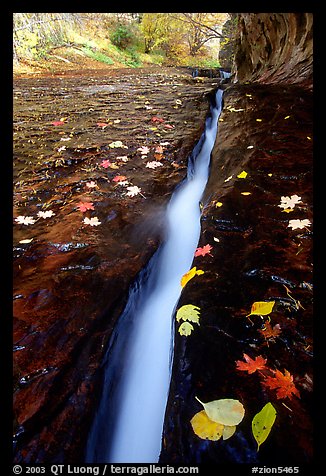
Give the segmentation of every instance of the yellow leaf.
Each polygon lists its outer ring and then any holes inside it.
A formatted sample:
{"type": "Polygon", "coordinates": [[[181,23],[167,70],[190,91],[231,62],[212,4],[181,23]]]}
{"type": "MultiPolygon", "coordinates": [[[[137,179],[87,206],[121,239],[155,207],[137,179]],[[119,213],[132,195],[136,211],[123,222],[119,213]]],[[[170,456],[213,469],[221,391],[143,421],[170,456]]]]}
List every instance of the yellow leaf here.
{"type": "Polygon", "coordinates": [[[250,314],[247,317],[251,315],[267,315],[271,313],[274,305],[276,301],[261,301],[257,302],[254,302],[252,305],[250,314]]]}
{"type": "Polygon", "coordinates": [[[204,274],[204,271],[200,270],[197,270],[196,267],[193,267],[193,268],[183,275],[181,279],[181,286],[183,287],[196,275],[204,274]]]}
{"type": "Polygon", "coordinates": [[[220,207],[224,204],[223,203],[219,201],[217,202],[216,203],[216,207],[220,207]]]}
{"type": "Polygon", "coordinates": [[[243,171],[236,176],[239,178],[246,178],[248,174],[247,173],[246,171],[243,171]]]}
{"type": "Polygon", "coordinates": [[[251,194],[251,192],[241,192],[242,195],[247,196],[251,194]]]}
{"type": "Polygon", "coordinates": [[[274,174],[271,173],[269,173],[268,176],[270,177],[274,174]]]}
{"type": "Polygon", "coordinates": [[[309,140],[312,140],[310,136],[307,136],[308,141],[309,140]]]}
{"type": "Polygon", "coordinates": [[[291,117],[288,115],[289,116],[285,116],[284,119],[287,119],[291,117]]]}
{"type": "Polygon", "coordinates": [[[269,401],[263,408],[260,412],[255,415],[252,421],[252,432],[255,439],[258,445],[257,452],[260,446],[267,438],[275,421],[276,417],[276,411],[272,404],[269,401]]]}
{"type": "Polygon", "coordinates": [[[235,433],[236,429],[236,425],[230,426],[225,425],[223,431],[223,440],[225,440],[231,437],[235,433]]]}
{"type": "Polygon", "coordinates": [[[262,122],[262,119],[257,118],[256,121],[258,122],[262,122]]]}
{"type": "Polygon", "coordinates": [[[206,403],[201,402],[197,397],[195,397],[203,406],[206,413],[209,418],[215,422],[223,424],[223,425],[232,426],[239,424],[242,420],[246,411],[240,401],[233,399],[222,399],[216,400],[206,403]]]}
{"type": "Polygon", "coordinates": [[[178,330],[178,331],[180,334],[181,335],[186,336],[190,335],[194,328],[189,322],[185,322],[181,324],[178,330]]]}
{"type": "Polygon", "coordinates": [[[282,212],[286,212],[287,213],[294,211],[294,209],[292,208],[287,208],[283,210],[282,211],[282,212]]]}
{"type": "Polygon", "coordinates": [[[178,322],[181,320],[186,321],[190,321],[199,324],[199,318],[200,318],[199,314],[200,308],[191,304],[187,304],[189,305],[185,305],[178,309],[177,313],[176,314],[176,318],[178,322]]]}
{"type": "Polygon", "coordinates": [[[194,431],[196,435],[203,439],[207,439],[213,441],[219,440],[222,436],[224,428],[224,425],[213,421],[209,418],[204,410],[203,410],[194,415],[190,422],[194,431]]]}

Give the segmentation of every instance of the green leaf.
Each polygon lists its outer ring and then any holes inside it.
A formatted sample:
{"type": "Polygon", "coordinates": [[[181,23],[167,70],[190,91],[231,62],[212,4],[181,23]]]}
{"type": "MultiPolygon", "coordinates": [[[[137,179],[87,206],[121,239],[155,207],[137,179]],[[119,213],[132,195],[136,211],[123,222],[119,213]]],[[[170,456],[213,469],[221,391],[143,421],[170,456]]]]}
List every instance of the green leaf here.
{"type": "Polygon", "coordinates": [[[187,321],[188,321],[199,324],[199,318],[200,318],[199,314],[200,308],[191,304],[187,304],[189,305],[185,305],[178,309],[178,310],[176,314],[176,318],[179,323],[180,320],[187,321]]]}
{"type": "Polygon", "coordinates": [[[180,334],[181,335],[186,336],[190,335],[194,328],[189,322],[183,322],[179,327],[178,331],[180,334]]]}
{"type": "Polygon", "coordinates": [[[276,411],[272,404],[269,401],[263,408],[260,412],[255,415],[252,421],[252,432],[255,439],[258,445],[257,452],[260,446],[267,438],[275,421],[276,417],[276,411]]]}

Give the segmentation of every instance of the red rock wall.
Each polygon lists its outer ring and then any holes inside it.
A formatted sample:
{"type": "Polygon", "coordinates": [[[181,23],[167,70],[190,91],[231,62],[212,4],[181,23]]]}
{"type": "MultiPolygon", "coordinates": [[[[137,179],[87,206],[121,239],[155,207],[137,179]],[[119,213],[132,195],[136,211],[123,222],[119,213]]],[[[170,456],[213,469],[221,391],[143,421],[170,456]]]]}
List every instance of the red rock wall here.
{"type": "Polygon", "coordinates": [[[238,17],[239,38],[235,56],[235,67],[236,79],[241,82],[250,81],[255,81],[263,83],[277,83],[298,84],[312,89],[313,59],[313,13],[240,13],[238,17]]]}

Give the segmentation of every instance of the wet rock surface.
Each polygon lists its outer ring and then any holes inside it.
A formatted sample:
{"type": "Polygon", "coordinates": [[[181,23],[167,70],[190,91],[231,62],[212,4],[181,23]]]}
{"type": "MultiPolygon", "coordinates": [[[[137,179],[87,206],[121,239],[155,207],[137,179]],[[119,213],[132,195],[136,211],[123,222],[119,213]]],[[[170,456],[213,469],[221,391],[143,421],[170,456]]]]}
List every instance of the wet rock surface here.
{"type": "Polygon", "coordinates": [[[82,462],[84,442],[97,394],[100,388],[99,369],[102,357],[113,327],[127,300],[129,286],[157,248],[161,240],[161,219],[164,208],[175,187],[186,175],[187,157],[203,130],[205,117],[209,108],[207,97],[218,84],[216,79],[197,78],[178,70],[124,70],[76,72],[50,77],[16,78],[14,84],[14,365],[15,462],[82,462]],[[30,225],[17,223],[17,217],[33,217],[30,225]],[[83,212],[80,208],[82,202],[93,203],[92,208],[83,212]],[[83,223],[85,218],[94,222],[95,216],[100,225],[83,223]],[[145,166],[152,163],[156,168],[145,166]]]}
{"type": "Polygon", "coordinates": [[[171,390],[166,416],[161,462],[166,464],[235,463],[255,463],[275,465],[311,463],[313,459],[312,425],[313,335],[312,302],[312,95],[297,87],[234,85],[224,92],[224,109],[220,119],[219,130],[212,156],[211,172],[203,201],[202,230],[199,246],[212,245],[210,254],[194,258],[193,266],[204,271],[203,275],[194,278],[185,286],[178,307],[191,304],[200,307],[200,323],[189,337],[180,336],[177,331],[171,390]],[[202,440],[194,434],[189,420],[203,408],[194,397],[204,402],[227,398],[238,399],[243,403],[246,413],[234,436],[228,440],[210,441],[202,440]],[[236,360],[243,360],[244,353],[253,358],[262,355],[270,369],[290,372],[301,397],[278,398],[276,392],[263,385],[263,375],[257,372],[250,374],[236,369],[236,360]],[[277,412],[276,421],[267,441],[261,445],[259,452],[251,431],[251,421],[267,402],[272,402],[277,412]],[[253,303],[258,301],[276,301],[270,316],[249,315],[253,303]],[[298,195],[302,200],[291,209],[280,208],[281,197],[298,195]],[[309,220],[306,227],[292,229],[289,225],[290,220],[309,220]],[[266,334],[266,325],[281,331],[273,336],[266,334]]]}
{"type": "MultiPolygon", "coordinates": [[[[202,132],[210,93],[217,85],[217,79],[200,79],[169,69],[157,71],[126,70],[33,79],[22,78],[15,81],[15,127],[14,216],[32,216],[37,220],[33,225],[14,224],[14,356],[15,462],[82,463],[85,440],[101,388],[101,359],[112,330],[126,302],[129,286],[161,242],[161,215],[176,185],[186,176],[187,157],[202,132]],[[76,207],[82,201],[93,202],[94,208],[83,213],[76,207]],[[93,227],[82,222],[85,217],[97,217],[101,224],[93,227]],[[142,192],[132,197],[127,195],[127,186],[139,186],[142,192]],[[56,214],[44,220],[37,212],[51,210],[56,214]],[[122,185],[114,181],[117,175],[125,177],[129,184],[122,185]],[[153,170],[145,165],[154,161],[163,163],[153,170]],[[145,146],[149,148],[146,158],[137,149],[145,146]],[[109,147],[115,141],[123,142],[119,147],[109,147]]],[[[306,90],[293,86],[261,86],[249,85],[231,85],[226,89],[218,136],[212,155],[211,172],[203,199],[202,230],[199,247],[209,243],[213,248],[210,255],[195,257],[193,265],[205,272],[191,280],[184,289],[178,306],[191,303],[201,308],[200,325],[186,338],[177,333],[171,390],[167,409],[161,458],[162,464],[225,463],[299,464],[312,461],[312,224],[300,229],[289,228],[289,220],[312,220],[312,96],[306,90]],[[204,441],[194,434],[190,424],[192,416],[202,409],[195,396],[204,402],[222,398],[237,398],[245,405],[246,414],[235,435],[227,441],[204,441]],[[243,353],[266,358],[270,369],[289,370],[301,397],[278,400],[274,391],[263,386],[259,375],[237,371],[235,361],[242,359],[243,353]],[[256,444],[251,434],[251,419],[270,400],[277,410],[277,419],[269,437],[257,453],[256,444]],[[276,300],[270,317],[272,326],[279,325],[281,332],[272,339],[262,333],[267,319],[249,315],[253,301],[276,300]],[[281,197],[296,195],[302,198],[290,213],[280,207],[281,197]],[[248,172],[245,178],[236,177],[243,171],[248,172]]]]}

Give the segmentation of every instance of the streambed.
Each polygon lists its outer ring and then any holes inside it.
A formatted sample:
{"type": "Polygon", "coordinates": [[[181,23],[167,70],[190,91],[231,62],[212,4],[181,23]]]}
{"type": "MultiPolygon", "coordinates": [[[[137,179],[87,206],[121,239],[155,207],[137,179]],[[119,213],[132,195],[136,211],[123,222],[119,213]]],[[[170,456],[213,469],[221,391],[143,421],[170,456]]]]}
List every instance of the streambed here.
{"type": "MultiPolygon", "coordinates": [[[[100,363],[113,328],[125,305],[129,286],[154,253],[161,240],[161,213],[175,188],[186,175],[187,157],[202,132],[208,108],[207,94],[216,88],[216,79],[197,79],[169,70],[97,74],[15,80],[14,179],[14,217],[31,216],[38,220],[32,225],[14,224],[14,275],[15,437],[17,462],[83,462],[85,443],[101,388],[100,363]],[[142,192],[130,197],[113,179],[118,175],[125,176],[142,192]],[[77,206],[82,201],[92,202],[95,208],[82,213],[77,206]],[[84,217],[97,217],[101,224],[93,227],[84,223],[84,217]],[[56,213],[47,219],[37,217],[38,210],[56,213]],[[154,161],[164,164],[152,170],[143,164],[154,161]],[[108,146],[119,140],[129,149],[108,146]],[[150,147],[146,158],[137,148],[150,147]],[[118,168],[104,167],[100,164],[107,160],[118,168]],[[95,182],[96,186],[89,190],[86,183],[95,182]]],[[[297,87],[244,85],[230,87],[225,93],[225,107],[221,118],[219,139],[214,150],[210,177],[203,202],[201,247],[209,243],[213,246],[212,256],[197,257],[196,262],[205,273],[188,283],[182,294],[180,304],[199,305],[202,314],[200,326],[188,337],[176,334],[175,361],[164,430],[163,449],[160,460],[164,464],[251,462],[292,464],[312,461],[312,225],[298,231],[287,227],[292,213],[295,219],[312,220],[312,149],[311,94],[297,87]],[[236,435],[226,442],[201,441],[193,432],[189,421],[200,408],[194,396],[205,402],[219,398],[238,398],[246,407],[247,416],[236,435]],[[301,398],[281,401],[261,386],[259,379],[235,372],[235,361],[242,358],[244,352],[252,356],[262,354],[273,368],[291,371],[301,398]],[[258,454],[250,432],[251,417],[269,400],[273,401],[279,414],[274,430],[258,454]],[[271,322],[280,325],[283,333],[272,341],[264,339],[260,332],[265,322],[258,316],[252,324],[245,317],[254,301],[274,299],[279,303],[271,322]],[[300,195],[302,203],[288,214],[278,207],[282,196],[300,195]],[[248,172],[246,178],[236,177],[243,171],[248,172]]]]}

